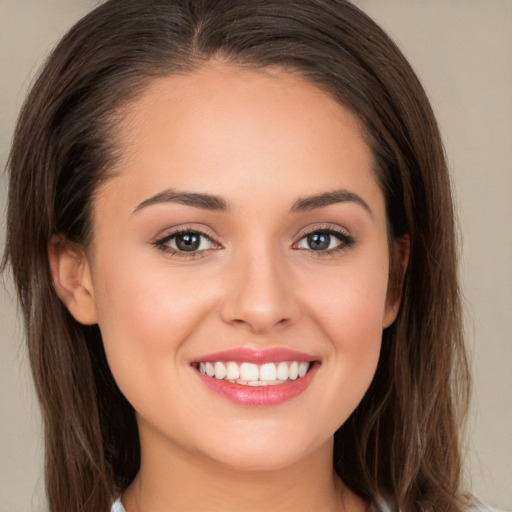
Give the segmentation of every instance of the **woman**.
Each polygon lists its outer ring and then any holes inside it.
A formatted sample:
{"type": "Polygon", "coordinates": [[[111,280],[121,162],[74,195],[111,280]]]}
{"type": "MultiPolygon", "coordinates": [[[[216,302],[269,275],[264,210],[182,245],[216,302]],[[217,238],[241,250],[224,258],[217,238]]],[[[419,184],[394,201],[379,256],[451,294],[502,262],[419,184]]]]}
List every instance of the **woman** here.
{"type": "Polygon", "coordinates": [[[142,510],[212,510],[368,510],[465,510],[471,501],[461,492],[458,429],[467,398],[467,367],[461,333],[452,204],[441,142],[430,106],[409,65],[387,36],[368,18],[348,2],[271,2],[135,1],[107,1],[76,25],[51,55],[21,114],[10,159],[11,178],[6,259],[12,266],[24,314],[32,366],[45,420],[47,487],[50,510],[107,510],[120,495],[127,512],[142,510]]]}

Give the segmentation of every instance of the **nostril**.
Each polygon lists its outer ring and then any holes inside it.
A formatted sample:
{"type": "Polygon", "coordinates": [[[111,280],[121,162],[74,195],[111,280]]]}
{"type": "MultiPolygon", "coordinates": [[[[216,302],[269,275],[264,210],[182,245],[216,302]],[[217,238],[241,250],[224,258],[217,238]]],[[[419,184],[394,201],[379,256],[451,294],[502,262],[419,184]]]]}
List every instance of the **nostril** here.
{"type": "Polygon", "coordinates": [[[259,318],[254,318],[245,320],[237,318],[231,320],[230,324],[237,326],[248,326],[252,330],[256,332],[261,331],[265,331],[269,328],[283,327],[292,321],[288,318],[282,318],[274,322],[270,319],[267,320],[259,318]]]}

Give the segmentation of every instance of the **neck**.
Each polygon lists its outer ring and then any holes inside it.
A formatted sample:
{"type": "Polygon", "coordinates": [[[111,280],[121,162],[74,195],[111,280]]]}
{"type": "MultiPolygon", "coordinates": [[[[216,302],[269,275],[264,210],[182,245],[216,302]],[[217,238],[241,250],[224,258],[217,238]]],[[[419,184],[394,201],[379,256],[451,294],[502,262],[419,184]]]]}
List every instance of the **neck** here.
{"type": "Polygon", "coordinates": [[[141,468],[136,478],[122,497],[127,512],[164,512],[188,510],[193,511],[206,510],[224,512],[237,511],[254,512],[263,510],[267,512],[293,510],[297,512],[314,510],[331,511],[362,512],[366,508],[364,502],[343,485],[334,472],[332,462],[332,442],[304,458],[284,468],[265,470],[252,470],[233,468],[202,457],[169,443],[165,446],[145,443],[142,437],[141,468]]]}

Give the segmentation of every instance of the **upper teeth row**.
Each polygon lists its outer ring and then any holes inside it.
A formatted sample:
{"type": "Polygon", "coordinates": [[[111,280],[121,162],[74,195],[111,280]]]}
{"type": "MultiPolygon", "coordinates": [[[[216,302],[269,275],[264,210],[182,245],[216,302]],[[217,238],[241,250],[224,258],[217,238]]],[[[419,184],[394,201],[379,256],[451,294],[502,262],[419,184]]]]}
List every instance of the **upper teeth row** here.
{"type": "Polygon", "coordinates": [[[305,376],[311,363],[305,362],[290,361],[292,362],[267,363],[259,365],[246,362],[241,363],[233,362],[213,362],[199,363],[199,369],[202,374],[219,379],[224,379],[241,383],[259,383],[254,385],[279,383],[284,381],[296,379],[305,376]]]}

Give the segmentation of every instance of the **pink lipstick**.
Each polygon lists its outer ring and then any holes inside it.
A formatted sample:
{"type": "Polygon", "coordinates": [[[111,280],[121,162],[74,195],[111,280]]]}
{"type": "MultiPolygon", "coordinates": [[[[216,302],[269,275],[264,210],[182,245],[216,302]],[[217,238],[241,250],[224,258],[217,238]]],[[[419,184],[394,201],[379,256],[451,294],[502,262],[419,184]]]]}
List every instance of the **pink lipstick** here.
{"type": "Polygon", "coordinates": [[[191,363],[202,383],[211,391],[239,405],[248,406],[267,406],[276,405],[290,400],[304,392],[313,380],[320,365],[318,358],[308,354],[281,348],[258,350],[242,348],[232,350],[208,354],[195,359],[191,363]]]}

